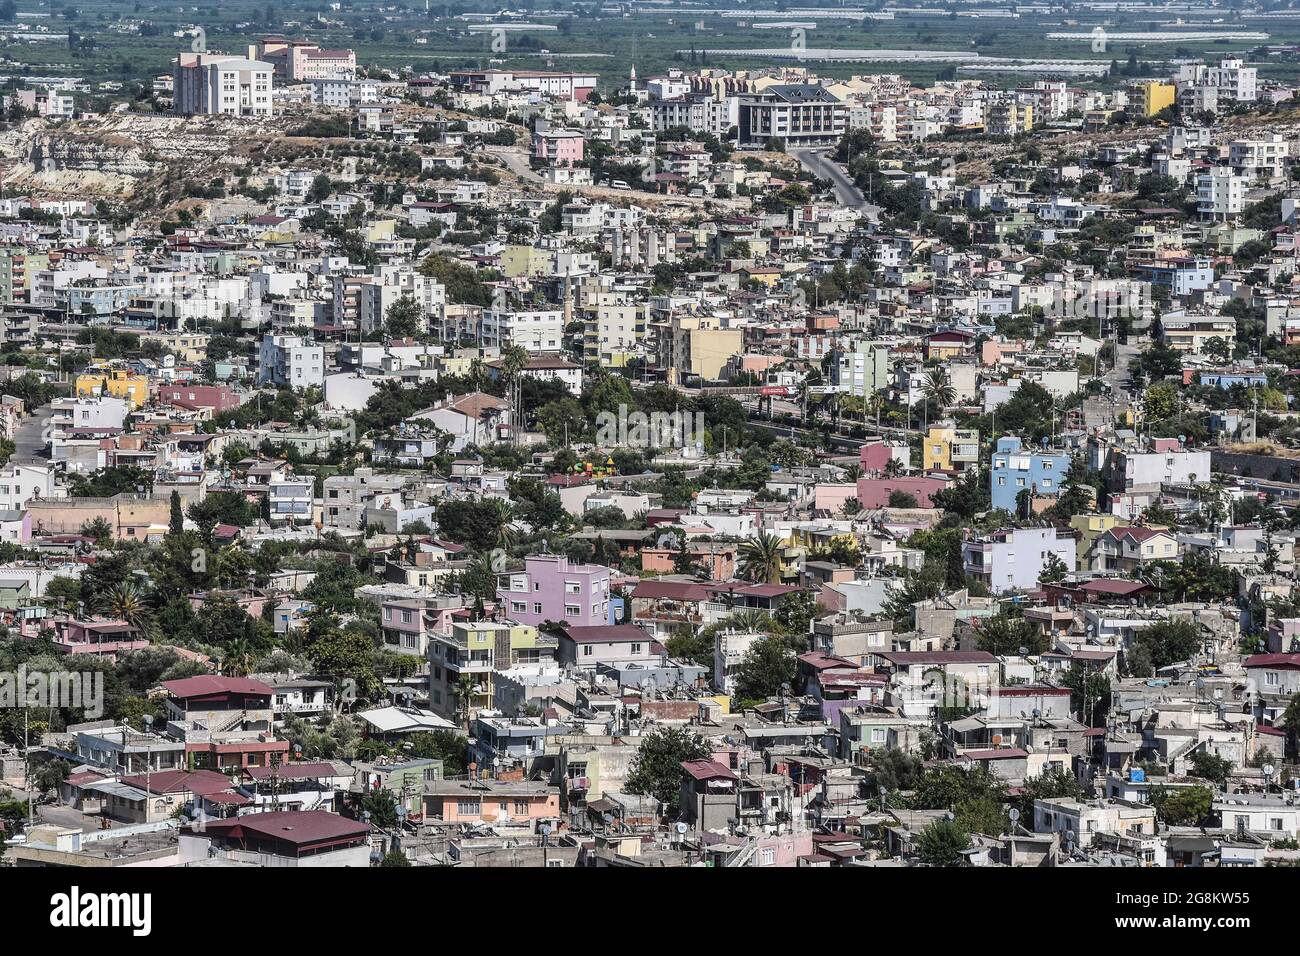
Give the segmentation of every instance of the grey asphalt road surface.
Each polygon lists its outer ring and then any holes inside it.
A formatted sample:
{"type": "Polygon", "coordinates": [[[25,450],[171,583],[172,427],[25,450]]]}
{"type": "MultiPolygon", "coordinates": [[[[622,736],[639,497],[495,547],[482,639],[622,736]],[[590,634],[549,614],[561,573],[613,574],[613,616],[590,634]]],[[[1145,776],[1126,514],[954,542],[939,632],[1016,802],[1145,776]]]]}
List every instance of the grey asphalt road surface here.
{"type": "Polygon", "coordinates": [[[829,159],[825,150],[805,150],[791,150],[790,154],[809,172],[821,179],[826,179],[832,182],[837,200],[846,207],[860,209],[875,217],[879,207],[869,204],[842,166],[829,159]]]}
{"type": "Polygon", "coordinates": [[[42,438],[44,425],[50,413],[51,406],[47,404],[38,408],[18,426],[13,437],[15,448],[14,459],[21,461],[46,458],[45,443],[42,438]]]}

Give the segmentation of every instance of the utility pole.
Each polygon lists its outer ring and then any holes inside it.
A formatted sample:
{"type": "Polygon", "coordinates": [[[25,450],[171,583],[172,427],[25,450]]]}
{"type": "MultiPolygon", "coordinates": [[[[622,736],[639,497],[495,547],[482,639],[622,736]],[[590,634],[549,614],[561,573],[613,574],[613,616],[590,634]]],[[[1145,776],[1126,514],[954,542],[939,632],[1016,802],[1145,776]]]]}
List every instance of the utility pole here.
{"type": "Polygon", "coordinates": [[[28,826],[32,825],[34,821],[34,811],[32,795],[32,783],[30,773],[30,748],[28,736],[29,728],[29,709],[24,706],[24,785],[27,792],[28,814],[28,826]]]}

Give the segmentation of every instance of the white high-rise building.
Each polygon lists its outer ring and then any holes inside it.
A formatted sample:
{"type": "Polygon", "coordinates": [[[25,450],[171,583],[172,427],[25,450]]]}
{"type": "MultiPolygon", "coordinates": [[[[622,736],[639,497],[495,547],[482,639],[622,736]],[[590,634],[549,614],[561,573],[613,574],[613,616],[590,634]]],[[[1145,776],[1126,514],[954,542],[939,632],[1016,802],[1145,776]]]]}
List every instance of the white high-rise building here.
{"type": "Polygon", "coordinates": [[[485,309],[482,315],[480,326],[482,345],[490,347],[498,347],[514,343],[529,352],[559,352],[563,348],[564,313],[557,310],[540,310],[518,311],[503,309],[485,309]]]}
{"type": "Polygon", "coordinates": [[[258,384],[271,384],[296,388],[303,388],[324,385],[324,347],[313,344],[301,337],[286,335],[265,335],[262,340],[259,351],[258,384]]]}
{"type": "Polygon", "coordinates": [[[273,65],[232,55],[212,53],[182,53],[173,63],[173,113],[190,115],[272,116],[273,65]]]}
{"type": "Polygon", "coordinates": [[[1197,174],[1197,192],[1198,212],[1203,219],[1218,221],[1223,221],[1241,213],[1244,209],[1245,201],[1245,180],[1228,167],[1215,167],[1197,174]]]}
{"type": "Polygon", "coordinates": [[[1257,97],[1257,69],[1253,67],[1246,67],[1241,60],[1232,58],[1222,59],[1219,67],[1209,67],[1206,77],[1207,85],[1218,88],[1220,100],[1227,99],[1237,102],[1254,102],[1257,97]]]}

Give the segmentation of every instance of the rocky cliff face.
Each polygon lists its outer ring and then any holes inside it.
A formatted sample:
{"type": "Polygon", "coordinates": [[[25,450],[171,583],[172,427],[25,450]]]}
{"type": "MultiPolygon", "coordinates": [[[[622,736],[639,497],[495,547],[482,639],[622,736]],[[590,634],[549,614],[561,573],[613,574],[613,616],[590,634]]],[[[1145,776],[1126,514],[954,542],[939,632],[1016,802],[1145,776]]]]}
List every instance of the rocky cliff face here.
{"type": "Polygon", "coordinates": [[[278,121],[257,123],[221,117],[184,117],[121,113],[91,120],[57,122],[35,119],[0,134],[0,171],[6,184],[53,194],[93,195],[126,199],[136,194],[149,180],[174,166],[220,176],[221,170],[245,163],[249,145],[281,134],[278,121]]]}

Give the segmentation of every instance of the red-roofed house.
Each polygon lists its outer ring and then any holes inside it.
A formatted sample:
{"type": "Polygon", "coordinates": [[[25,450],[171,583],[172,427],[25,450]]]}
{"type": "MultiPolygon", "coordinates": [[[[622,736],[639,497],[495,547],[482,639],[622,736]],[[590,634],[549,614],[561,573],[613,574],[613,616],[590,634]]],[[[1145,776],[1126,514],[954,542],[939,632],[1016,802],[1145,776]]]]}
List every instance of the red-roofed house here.
{"type": "Polygon", "coordinates": [[[273,702],[274,690],[262,682],[250,679],[205,675],[162,683],[169,696],[166,701],[171,733],[184,741],[186,758],[191,767],[216,769],[267,766],[276,753],[283,759],[289,751],[289,742],[276,739],[272,730],[274,717],[273,702]]]}
{"type": "Polygon", "coordinates": [[[369,867],[371,825],[328,812],[310,811],[286,811],[249,814],[222,820],[206,821],[202,828],[184,827],[180,835],[180,856],[182,864],[218,857],[263,866],[298,867],[369,867]]]}
{"type": "Polygon", "coordinates": [[[618,625],[570,626],[560,635],[557,648],[559,661],[563,664],[572,664],[583,670],[595,670],[598,664],[625,664],[632,663],[647,664],[658,660],[658,655],[652,652],[653,637],[640,627],[633,624],[618,625]]]}
{"type": "Polygon", "coordinates": [[[166,703],[169,716],[176,720],[203,723],[211,731],[233,729],[236,725],[245,730],[269,730],[274,716],[272,705],[274,690],[262,682],[250,679],[204,675],[162,682],[168,696],[166,703]]]}
{"type": "Polygon", "coordinates": [[[1253,684],[1253,690],[1267,702],[1271,699],[1276,702],[1290,698],[1293,694],[1300,693],[1300,653],[1270,653],[1250,656],[1242,663],[1248,677],[1253,684]]]}
{"type": "Polygon", "coordinates": [[[681,805],[682,819],[700,830],[725,831],[729,820],[738,819],[737,796],[739,779],[733,771],[711,758],[682,762],[681,805]]]}

